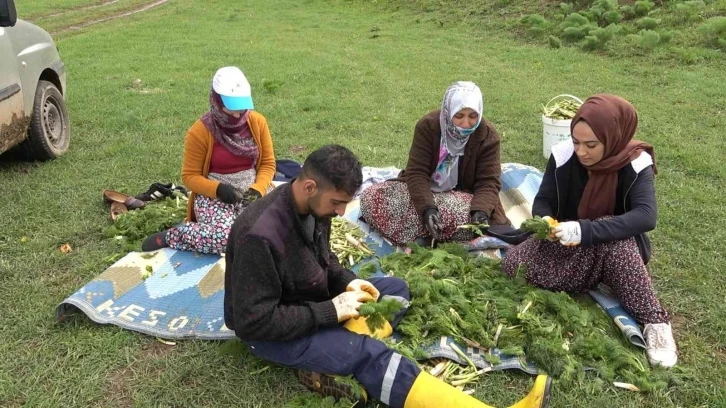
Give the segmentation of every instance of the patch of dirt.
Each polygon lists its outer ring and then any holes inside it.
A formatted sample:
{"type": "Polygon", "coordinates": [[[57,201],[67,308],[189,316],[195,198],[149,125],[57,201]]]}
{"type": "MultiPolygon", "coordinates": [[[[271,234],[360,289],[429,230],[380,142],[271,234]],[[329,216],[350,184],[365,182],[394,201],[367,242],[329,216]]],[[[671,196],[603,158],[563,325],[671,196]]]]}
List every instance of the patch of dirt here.
{"type": "Polygon", "coordinates": [[[168,0],[158,0],[153,3],[145,5],[141,7],[123,12],[99,19],[86,21],[80,24],[63,27],[57,29],[50,34],[54,35],[71,31],[76,31],[90,26],[120,18],[127,17],[137,13],[143,12],[164,4],[168,2],[168,0]]]}
{"type": "Polygon", "coordinates": [[[131,374],[131,370],[127,367],[123,367],[112,372],[109,376],[109,387],[108,392],[106,392],[103,400],[100,404],[100,406],[109,407],[131,407],[134,405],[134,401],[132,393],[132,388],[127,382],[131,374]]]}
{"type": "Polygon", "coordinates": [[[726,363],[726,344],[722,344],[720,345],[715,347],[715,354],[717,359],[722,363],[726,363]]]}
{"type": "Polygon", "coordinates": [[[145,344],[141,347],[140,360],[156,359],[161,358],[165,356],[174,350],[175,346],[170,345],[166,345],[158,341],[152,341],[152,342],[145,344]]]}
{"type": "Polygon", "coordinates": [[[13,397],[13,399],[7,400],[1,400],[0,398],[0,406],[9,408],[22,407],[26,405],[26,401],[23,397],[17,396],[19,397],[13,397]]]}
{"type": "Polygon", "coordinates": [[[59,12],[49,14],[33,16],[33,20],[30,20],[30,22],[36,21],[40,19],[57,17],[71,12],[80,11],[85,11],[94,9],[102,7],[116,3],[121,0],[106,0],[101,3],[88,6],[81,6],[71,7],[59,12]]]}
{"type": "Polygon", "coordinates": [[[288,148],[289,153],[294,155],[303,153],[309,150],[307,146],[301,145],[293,145],[288,148]]]}
{"type": "MultiPolygon", "coordinates": [[[[111,372],[108,376],[108,390],[105,394],[102,401],[100,401],[98,406],[126,408],[127,407],[134,407],[133,388],[130,383],[134,376],[131,365],[125,367],[121,367],[111,372]]],[[[131,364],[141,365],[150,360],[163,358],[171,352],[172,352],[175,346],[166,345],[154,340],[141,346],[139,355],[139,359],[131,364]]]]}
{"type": "Polygon", "coordinates": [[[672,314],[671,317],[671,321],[673,332],[676,333],[680,332],[683,330],[687,330],[687,327],[688,321],[686,317],[680,314],[672,314]]]}

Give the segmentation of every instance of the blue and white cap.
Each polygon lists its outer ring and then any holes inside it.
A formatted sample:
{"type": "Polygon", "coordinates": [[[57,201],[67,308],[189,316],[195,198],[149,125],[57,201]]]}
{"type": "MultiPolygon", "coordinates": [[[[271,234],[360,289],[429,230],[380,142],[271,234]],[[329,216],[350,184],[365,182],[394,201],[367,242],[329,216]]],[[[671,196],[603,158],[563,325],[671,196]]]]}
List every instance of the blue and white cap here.
{"type": "Polygon", "coordinates": [[[213,80],[213,88],[215,92],[219,94],[225,107],[229,110],[236,111],[254,109],[253,102],[251,96],[251,89],[250,85],[242,71],[239,68],[232,66],[220,68],[215,74],[213,80]]]}

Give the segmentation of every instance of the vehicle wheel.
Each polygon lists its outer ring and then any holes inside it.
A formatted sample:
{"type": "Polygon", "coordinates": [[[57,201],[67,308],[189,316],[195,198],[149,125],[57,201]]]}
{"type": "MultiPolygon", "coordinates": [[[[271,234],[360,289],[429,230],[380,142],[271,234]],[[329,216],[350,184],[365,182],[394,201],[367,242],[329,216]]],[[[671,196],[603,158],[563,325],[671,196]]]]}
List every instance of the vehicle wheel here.
{"type": "Polygon", "coordinates": [[[70,125],[66,106],[63,97],[55,85],[48,81],[40,80],[35,95],[32,117],[28,132],[28,138],[25,142],[27,149],[33,158],[40,160],[50,160],[58,157],[68,150],[70,139],[70,125]]]}

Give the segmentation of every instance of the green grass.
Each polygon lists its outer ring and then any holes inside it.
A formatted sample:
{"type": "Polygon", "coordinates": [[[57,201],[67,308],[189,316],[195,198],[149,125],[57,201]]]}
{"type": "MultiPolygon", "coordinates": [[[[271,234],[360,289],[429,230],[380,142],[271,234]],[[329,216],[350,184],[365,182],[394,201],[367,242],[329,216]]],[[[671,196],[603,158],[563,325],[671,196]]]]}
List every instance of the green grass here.
{"type": "Polygon", "coordinates": [[[403,7],[417,10],[422,21],[432,20],[440,24],[464,24],[482,26],[497,30],[507,29],[518,41],[547,46],[549,34],[562,38],[564,45],[575,47],[619,58],[630,58],[634,56],[667,64],[692,64],[701,63],[724,64],[726,47],[726,35],[722,30],[720,37],[702,33],[700,27],[711,23],[711,19],[726,15],[726,0],[671,0],[661,1],[574,0],[553,1],[513,0],[381,0],[394,9],[403,7]],[[581,37],[569,40],[563,36],[564,27],[560,24],[573,13],[585,14],[594,27],[585,30],[581,37]],[[628,14],[625,10],[633,7],[635,3],[651,3],[651,11],[641,14],[628,14]],[[592,31],[599,25],[602,29],[617,20],[607,40],[602,40],[603,32],[592,31]],[[614,20],[598,17],[603,9],[616,13],[622,19],[614,20]],[[656,33],[643,33],[642,29],[650,23],[656,33]],[[588,34],[592,38],[582,38],[588,34]],[[593,15],[594,9],[599,11],[593,15]]]}
{"type": "MultiPolygon", "coordinates": [[[[674,318],[684,382],[665,393],[645,395],[618,390],[594,393],[585,384],[568,390],[554,385],[553,407],[715,407],[726,402],[726,311],[722,241],[726,241],[723,194],[726,171],[721,160],[726,149],[726,72],[716,64],[684,66],[651,62],[647,57],[611,59],[569,48],[555,50],[512,40],[505,27],[436,21],[437,14],[352,1],[174,1],[144,13],[56,37],[68,72],[68,97],[73,137],[68,154],[48,163],[24,163],[0,156],[0,311],[0,406],[215,406],[280,407],[303,391],[290,371],[276,366],[251,378],[247,375],[264,365],[243,350],[236,357],[222,352],[228,347],[218,342],[184,341],[172,348],[163,347],[152,338],[113,327],[97,326],[81,315],[62,325],[54,322],[54,307],[105,268],[117,247],[100,233],[109,224],[107,207],[101,200],[101,189],[110,188],[137,194],[156,181],[178,181],[185,131],[206,109],[211,77],[219,66],[240,65],[252,83],[256,106],[269,120],[278,158],[302,159],[315,148],[334,141],[351,147],[367,165],[404,167],[415,121],[439,105],[446,86],[458,79],[474,80],[485,94],[485,115],[503,136],[502,161],[527,163],[542,168],[540,104],[564,91],[584,97],[599,92],[613,92],[633,101],[640,114],[639,138],[655,144],[659,171],[657,183],[660,212],[658,228],[651,236],[656,250],[651,269],[656,288],[674,318]],[[66,256],[57,249],[68,242],[75,250],[66,256]],[[138,78],[149,94],[131,88],[138,78]],[[262,85],[272,81],[282,86],[271,92],[262,85]]],[[[514,372],[489,374],[476,392],[480,399],[496,406],[506,406],[525,394],[532,379],[514,372]]],[[[30,8],[50,10],[50,1],[20,0],[19,13],[30,8]]]]}

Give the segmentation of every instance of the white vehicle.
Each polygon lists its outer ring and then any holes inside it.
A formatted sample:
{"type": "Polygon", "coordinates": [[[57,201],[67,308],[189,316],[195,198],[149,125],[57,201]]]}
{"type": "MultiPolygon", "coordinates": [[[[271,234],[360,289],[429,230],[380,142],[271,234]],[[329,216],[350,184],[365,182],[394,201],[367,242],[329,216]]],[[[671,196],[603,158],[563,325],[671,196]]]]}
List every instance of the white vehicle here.
{"type": "Polygon", "coordinates": [[[41,28],[28,22],[17,19],[15,6],[13,0],[0,0],[0,154],[17,145],[38,160],[54,159],[67,151],[70,140],[70,130],[68,114],[65,103],[66,83],[65,67],[50,34],[41,28]]]}

